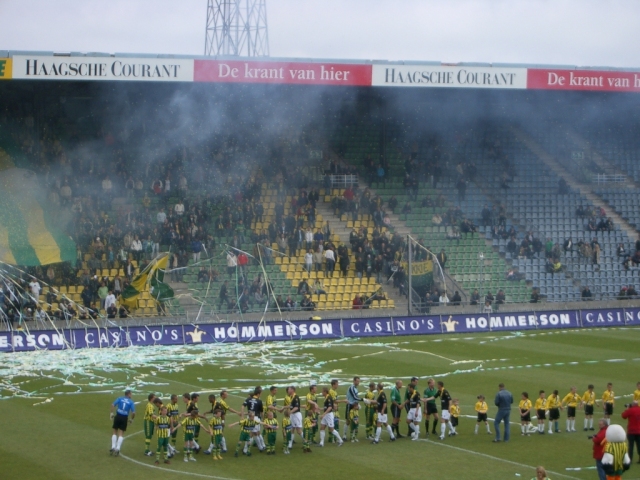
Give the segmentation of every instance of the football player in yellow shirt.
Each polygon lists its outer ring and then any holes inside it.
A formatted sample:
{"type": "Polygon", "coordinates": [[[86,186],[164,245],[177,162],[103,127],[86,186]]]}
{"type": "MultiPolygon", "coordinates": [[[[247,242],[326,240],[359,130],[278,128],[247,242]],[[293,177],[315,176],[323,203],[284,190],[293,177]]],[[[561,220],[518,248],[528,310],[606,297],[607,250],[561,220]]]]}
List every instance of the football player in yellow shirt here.
{"type": "Polygon", "coordinates": [[[584,423],[584,431],[590,430],[594,430],[593,423],[594,406],[596,399],[594,389],[594,385],[590,384],[588,387],[587,391],[585,391],[582,397],[582,405],[584,405],[585,416],[584,423]]]}
{"type": "Polygon", "coordinates": [[[314,412],[311,410],[307,410],[307,415],[303,422],[303,453],[311,453],[311,448],[310,448],[313,432],[313,428],[316,423],[314,417],[314,412]]]}
{"type": "Polygon", "coordinates": [[[452,403],[449,410],[451,417],[451,423],[454,428],[455,428],[459,425],[458,424],[460,413],[459,399],[456,398],[452,400],[452,403]]]}
{"type": "Polygon", "coordinates": [[[283,419],[282,426],[284,442],[283,447],[283,454],[290,454],[288,447],[288,445],[291,439],[292,431],[292,427],[290,419],[290,411],[287,407],[283,411],[283,419]]]}
{"type": "MultiPolygon", "coordinates": [[[[174,393],[171,397],[171,402],[167,406],[167,413],[170,419],[170,426],[173,427],[179,423],[180,419],[179,417],[180,413],[179,414],[178,396],[174,393]]],[[[174,431],[171,435],[170,442],[168,446],[169,452],[169,458],[173,457],[177,452],[176,448],[177,432],[174,431]]]]}
{"type": "MultiPolygon", "coordinates": [[[[242,413],[232,408],[227,404],[226,400],[228,397],[228,393],[226,390],[222,390],[218,399],[216,403],[215,409],[220,409],[222,412],[221,418],[222,416],[223,431],[226,419],[226,415],[229,411],[237,415],[241,415],[242,413]]],[[[226,439],[223,434],[222,439],[222,446],[221,453],[226,453],[227,451],[226,439]]]]}
{"type": "Polygon", "coordinates": [[[355,403],[351,408],[349,412],[349,416],[350,422],[349,424],[350,428],[350,439],[352,443],[359,441],[357,437],[358,433],[359,421],[359,410],[360,408],[359,403],[355,403]]]}
{"type": "Polygon", "coordinates": [[[519,405],[521,420],[521,435],[529,436],[529,427],[531,420],[531,415],[532,403],[529,397],[527,392],[523,392],[519,405]]]}
{"type": "Polygon", "coordinates": [[[567,406],[567,413],[566,428],[567,432],[576,432],[575,427],[575,420],[576,410],[579,404],[581,404],[581,397],[577,394],[577,390],[575,386],[572,386],[569,393],[563,398],[562,403],[563,406],[567,406]]]}
{"type": "Polygon", "coordinates": [[[638,382],[636,386],[637,387],[633,394],[633,400],[639,402],[640,404],[640,382],[638,382]]]}
{"type": "Polygon", "coordinates": [[[560,433],[559,426],[559,421],[560,415],[559,411],[562,407],[562,402],[558,395],[558,390],[554,390],[552,394],[548,396],[547,403],[547,407],[549,411],[549,429],[548,433],[551,434],[553,433],[552,428],[552,422],[554,427],[555,433],[560,433]]]}
{"type": "Polygon", "coordinates": [[[277,412],[282,411],[282,409],[278,409],[277,404],[277,386],[270,386],[269,393],[266,400],[265,406],[267,413],[272,410],[273,414],[273,418],[277,418],[277,412]]]}
{"type": "Polygon", "coordinates": [[[154,403],[153,402],[156,397],[156,395],[152,393],[148,395],[148,403],[145,408],[144,414],[143,421],[145,440],[145,448],[144,455],[148,456],[152,456],[153,454],[150,449],[151,440],[153,436],[155,424],[153,418],[155,411],[154,403]]]}
{"type": "Polygon", "coordinates": [[[374,419],[376,412],[376,407],[377,403],[374,401],[376,397],[376,384],[370,381],[369,387],[364,396],[365,407],[364,412],[365,412],[366,428],[366,438],[369,440],[373,440],[373,437],[375,421],[374,419]]]}
{"type": "Polygon", "coordinates": [[[538,433],[543,434],[545,433],[544,426],[545,428],[545,423],[547,406],[547,402],[546,395],[544,390],[539,390],[539,396],[535,403],[535,407],[537,418],[538,425],[537,429],[538,433]]]}
{"type": "Polygon", "coordinates": [[[607,383],[607,390],[603,393],[602,398],[603,405],[604,411],[604,418],[608,426],[610,423],[610,418],[613,413],[613,409],[615,400],[614,393],[612,389],[612,383],[607,383]]]}
{"type": "Polygon", "coordinates": [[[477,401],[475,405],[475,410],[477,413],[477,422],[475,428],[475,434],[477,434],[479,429],[480,423],[484,422],[488,434],[491,434],[491,432],[487,417],[487,413],[489,408],[484,395],[480,395],[477,397],[477,401]]]}
{"type": "Polygon", "coordinates": [[[315,382],[311,382],[309,389],[309,392],[306,396],[306,400],[305,409],[307,413],[311,409],[315,423],[311,436],[311,442],[315,443],[315,435],[317,431],[318,404],[317,403],[317,385],[315,382]]]}

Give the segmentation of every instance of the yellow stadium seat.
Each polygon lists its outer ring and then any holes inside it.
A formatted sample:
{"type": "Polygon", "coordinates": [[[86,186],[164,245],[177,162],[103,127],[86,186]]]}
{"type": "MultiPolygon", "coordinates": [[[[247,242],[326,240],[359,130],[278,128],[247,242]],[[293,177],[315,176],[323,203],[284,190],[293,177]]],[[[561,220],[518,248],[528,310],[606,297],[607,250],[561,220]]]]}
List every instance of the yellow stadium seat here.
{"type": "Polygon", "coordinates": [[[277,265],[281,265],[282,263],[282,258],[280,256],[276,256],[275,259],[275,264],[277,265]]]}
{"type": "Polygon", "coordinates": [[[65,294],[69,292],[67,292],[67,287],[65,286],[60,286],[59,290],[61,294],[65,294]]]}
{"type": "Polygon", "coordinates": [[[84,291],[84,286],[80,285],[76,287],[76,291],[79,295],[80,294],[84,291]]]}
{"type": "Polygon", "coordinates": [[[76,292],[76,286],[69,286],[68,289],[68,293],[71,294],[77,293],[76,292]]]}

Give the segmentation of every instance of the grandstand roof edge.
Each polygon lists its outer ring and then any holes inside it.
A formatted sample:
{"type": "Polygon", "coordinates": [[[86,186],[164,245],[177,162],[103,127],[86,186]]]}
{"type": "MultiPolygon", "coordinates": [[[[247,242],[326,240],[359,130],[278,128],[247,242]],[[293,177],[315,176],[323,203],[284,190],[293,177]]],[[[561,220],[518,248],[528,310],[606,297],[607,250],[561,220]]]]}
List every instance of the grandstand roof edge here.
{"type": "Polygon", "coordinates": [[[251,57],[188,55],[180,54],[159,54],[120,52],[113,53],[97,52],[60,52],[33,50],[8,50],[0,49],[0,57],[28,56],[29,55],[78,58],[87,57],[137,58],[212,60],[232,60],[268,62],[293,62],[347,64],[378,65],[382,64],[393,65],[428,65],[480,67],[511,68],[546,69],[561,70],[584,70],[624,72],[639,72],[640,68],[603,66],[586,66],[574,65],[513,63],[491,62],[455,62],[412,60],[357,59],[315,58],[289,57],[251,57]]]}

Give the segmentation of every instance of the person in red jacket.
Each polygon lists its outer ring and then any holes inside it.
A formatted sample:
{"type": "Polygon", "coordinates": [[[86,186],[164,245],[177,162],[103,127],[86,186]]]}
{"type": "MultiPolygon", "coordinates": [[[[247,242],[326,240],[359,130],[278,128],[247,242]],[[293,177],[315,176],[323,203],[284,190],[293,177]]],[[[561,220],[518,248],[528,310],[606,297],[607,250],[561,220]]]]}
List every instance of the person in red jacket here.
{"type": "Polygon", "coordinates": [[[352,305],[352,309],[362,309],[363,307],[363,305],[361,297],[357,294],[356,294],[353,300],[352,305]]]}
{"type": "Polygon", "coordinates": [[[591,438],[593,442],[593,457],[596,462],[596,466],[599,478],[599,480],[606,480],[606,474],[602,463],[602,459],[604,455],[605,439],[607,427],[607,423],[604,419],[600,419],[598,423],[599,430],[597,434],[591,438]]]}
{"type": "MultiPolygon", "coordinates": [[[[634,444],[635,444],[640,457],[640,407],[637,400],[634,400],[630,406],[626,410],[622,412],[622,418],[628,421],[627,431],[628,447],[628,452],[631,463],[633,460],[634,444]]],[[[639,459],[638,463],[640,463],[639,459]]]]}

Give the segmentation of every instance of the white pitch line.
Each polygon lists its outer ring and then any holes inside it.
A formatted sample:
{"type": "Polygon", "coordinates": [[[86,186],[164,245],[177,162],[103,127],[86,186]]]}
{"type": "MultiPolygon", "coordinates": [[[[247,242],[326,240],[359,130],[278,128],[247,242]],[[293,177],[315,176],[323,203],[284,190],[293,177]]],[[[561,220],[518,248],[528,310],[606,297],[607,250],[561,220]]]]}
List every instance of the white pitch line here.
{"type": "Polygon", "coordinates": [[[131,458],[125,455],[121,454],[119,456],[138,465],[150,468],[155,470],[155,471],[164,473],[167,472],[173,473],[181,475],[187,475],[204,478],[208,478],[218,480],[239,480],[233,478],[202,474],[198,473],[185,471],[181,470],[175,470],[166,468],[162,468],[158,466],[147,464],[131,458]]]}
{"type": "MultiPolygon", "coordinates": [[[[455,362],[455,360],[446,357],[430,352],[411,349],[397,347],[399,348],[395,351],[401,350],[399,351],[404,351],[418,353],[425,354],[437,357],[451,362],[455,362]]],[[[393,352],[395,350],[389,350],[389,352],[393,352]]]]}
{"type": "MultiPolygon", "coordinates": [[[[164,468],[160,469],[160,467],[154,465],[150,465],[139,461],[120,453],[119,456],[127,460],[139,465],[155,469],[161,472],[169,472],[179,474],[188,475],[219,480],[239,480],[231,478],[209,475],[170,469],[164,468]]],[[[124,437],[126,439],[144,432],[145,431],[141,430],[134,433],[128,435],[124,437]]]]}
{"type": "MultiPolygon", "coordinates": [[[[519,467],[531,469],[535,471],[537,467],[532,466],[497,457],[479,452],[458,447],[443,443],[433,441],[426,439],[421,439],[418,441],[424,442],[431,443],[463,452],[472,454],[487,458],[489,459],[511,464],[519,467]]],[[[580,480],[580,479],[549,470],[547,471],[557,476],[574,480],[580,480]]]]}

